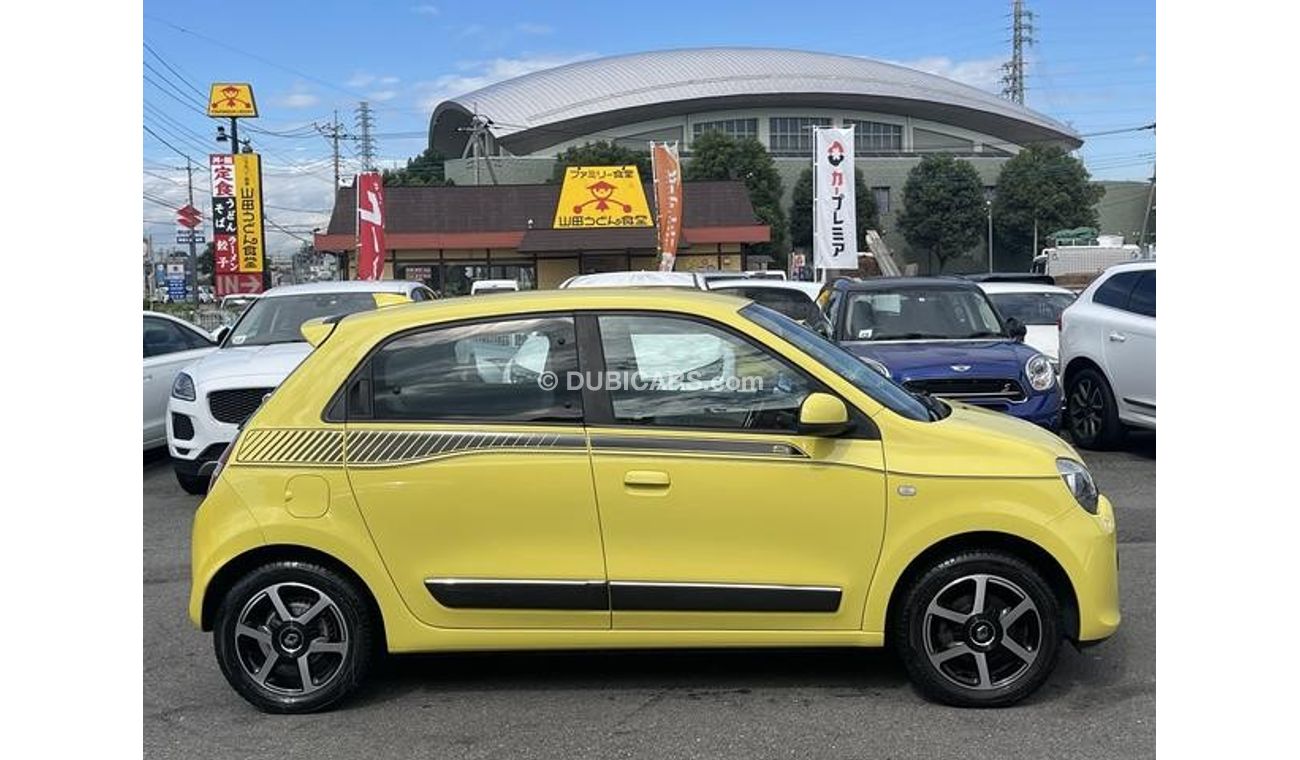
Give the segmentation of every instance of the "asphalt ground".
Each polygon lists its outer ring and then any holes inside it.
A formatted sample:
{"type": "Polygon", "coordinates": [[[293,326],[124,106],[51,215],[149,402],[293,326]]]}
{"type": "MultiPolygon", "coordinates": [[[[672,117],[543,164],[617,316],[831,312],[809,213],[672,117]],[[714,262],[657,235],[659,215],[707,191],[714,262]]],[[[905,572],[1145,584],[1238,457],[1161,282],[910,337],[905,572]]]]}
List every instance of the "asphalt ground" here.
{"type": "Polygon", "coordinates": [[[190,523],[199,500],[178,488],[165,458],[147,456],[144,465],[144,752],[149,758],[578,758],[866,757],[875,758],[1134,758],[1155,756],[1155,437],[1133,436],[1123,451],[1084,455],[1101,488],[1115,503],[1119,535],[1123,624],[1114,638],[1081,653],[1065,645],[1054,675],[1037,694],[1012,709],[961,710],[925,702],[909,684],[901,665],[887,650],[783,650],[419,655],[386,658],[359,697],[333,712],[306,716],[269,716],[254,710],[228,686],[215,663],[210,635],[193,630],[186,617],[190,523]]]}

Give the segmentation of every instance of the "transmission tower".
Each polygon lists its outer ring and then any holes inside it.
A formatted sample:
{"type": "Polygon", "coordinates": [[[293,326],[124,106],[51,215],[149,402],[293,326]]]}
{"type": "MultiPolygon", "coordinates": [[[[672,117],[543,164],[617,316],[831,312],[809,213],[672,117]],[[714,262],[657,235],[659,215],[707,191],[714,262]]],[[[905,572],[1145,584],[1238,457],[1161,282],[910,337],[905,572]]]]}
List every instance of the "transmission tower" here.
{"type": "Polygon", "coordinates": [[[1025,8],[1023,0],[1013,0],[1011,17],[1012,49],[1012,59],[1002,65],[1003,74],[1002,79],[1003,87],[1001,96],[1022,105],[1024,104],[1025,80],[1025,49],[1033,44],[1033,13],[1025,8]]]}
{"type": "Polygon", "coordinates": [[[374,118],[367,101],[361,101],[357,109],[356,120],[359,133],[359,151],[363,170],[374,170],[375,164],[376,147],[373,137],[374,118]]]}

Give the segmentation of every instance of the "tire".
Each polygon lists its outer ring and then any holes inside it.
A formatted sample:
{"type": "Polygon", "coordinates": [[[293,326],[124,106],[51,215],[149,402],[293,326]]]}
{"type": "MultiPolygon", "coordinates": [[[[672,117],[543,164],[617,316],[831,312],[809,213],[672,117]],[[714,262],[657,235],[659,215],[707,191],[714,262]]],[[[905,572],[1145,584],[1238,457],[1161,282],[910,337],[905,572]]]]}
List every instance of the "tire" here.
{"type": "Polygon", "coordinates": [[[994,551],[964,551],[942,559],[913,580],[906,589],[891,626],[890,638],[916,687],[929,699],[959,707],[1002,707],[1012,705],[1033,693],[1045,682],[1055,665],[1062,637],[1060,606],[1049,586],[1030,565],[1014,556],[994,551]],[[977,590],[984,585],[984,603],[976,610],[977,590]]]}
{"type": "Polygon", "coordinates": [[[1091,367],[1086,367],[1071,373],[1067,390],[1065,425],[1073,441],[1082,448],[1093,450],[1106,450],[1115,448],[1123,442],[1125,429],[1118,416],[1118,409],[1111,387],[1101,372],[1091,367]]]}
{"type": "Polygon", "coordinates": [[[236,691],[256,708],[269,713],[294,714],[316,712],[331,708],[355,692],[364,681],[374,657],[377,625],[363,592],[354,582],[328,568],[308,562],[282,561],[259,567],[238,581],[222,599],[214,622],[214,651],[223,674],[236,691]],[[304,688],[303,662],[311,688],[304,688]],[[289,621],[285,620],[281,610],[288,613],[289,621]]]}
{"type": "Polygon", "coordinates": [[[174,470],[177,481],[185,492],[189,494],[202,496],[206,494],[208,490],[210,479],[206,477],[184,473],[178,470],[174,470]]]}

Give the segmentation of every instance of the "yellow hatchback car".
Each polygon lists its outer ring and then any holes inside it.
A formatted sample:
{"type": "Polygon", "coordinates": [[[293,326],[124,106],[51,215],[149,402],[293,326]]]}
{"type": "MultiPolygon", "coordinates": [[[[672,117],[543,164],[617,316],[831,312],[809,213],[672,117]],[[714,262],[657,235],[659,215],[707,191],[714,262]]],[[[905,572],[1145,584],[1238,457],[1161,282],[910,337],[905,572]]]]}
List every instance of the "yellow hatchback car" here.
{"type": "Polygon", "coordinates": [[[302,330],[316,348],[250,419],[223,457],[193,526],[190,618],[211,632],[221,670],[240,695],[267,712],[306,712],[333,706],[359,687],[376,655],[386,652],[691,647],[894,646],[922,693],[963,707],[1009,705],[1033,692],[1051,673],[1063,638],[1081,645],[1111,636],[1120,622],[1114,513],[1075,451],[1055,435],[1005,415],[911,394],[800,324],[753,302],[707,293],[626,289],[533,292],[423,303],[310,322],[302,330]]]}

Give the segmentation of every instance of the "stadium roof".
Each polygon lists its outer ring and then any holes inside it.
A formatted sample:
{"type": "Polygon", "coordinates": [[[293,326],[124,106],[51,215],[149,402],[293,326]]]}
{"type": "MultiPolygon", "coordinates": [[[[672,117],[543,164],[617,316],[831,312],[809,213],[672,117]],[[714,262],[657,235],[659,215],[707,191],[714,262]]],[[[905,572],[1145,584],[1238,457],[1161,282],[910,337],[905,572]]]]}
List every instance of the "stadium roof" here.
{"type": "Polygon", "coordinates": [[[906,115],[970,129],[1016,145],[1047,141],[1073,148],[1083,144],[1076,132],[1060,122],[979,89],[927,73],[866,58],[782,49],[750,48],[703,48],[646,52],[582,61],[510,79],[440,103],[431,118],[430,144],[446,156],[459,158],[468,140],[467,127],[475,111],[492,122],[490,130],[501,145],[519,156],[569,140],[635,122],[713,110],[774,107],[809,107],[906,115]]]}

